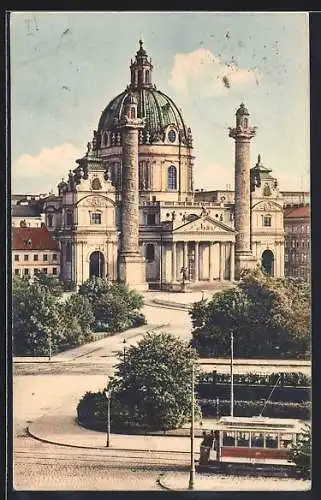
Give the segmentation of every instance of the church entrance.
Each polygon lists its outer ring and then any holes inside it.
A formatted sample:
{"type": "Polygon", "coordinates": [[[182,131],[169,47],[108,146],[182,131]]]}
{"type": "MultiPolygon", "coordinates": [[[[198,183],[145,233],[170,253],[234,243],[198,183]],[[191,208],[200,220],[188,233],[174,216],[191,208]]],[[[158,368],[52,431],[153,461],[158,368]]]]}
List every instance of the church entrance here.
{"type": "Polygon", "coordinates": [[[269,275],[274,276],[274,256],[272,251],[270,250],[265,250],[262,255],[262,267],[264,272],[269,275]]]}
{"type": "Polygon", "coordinates": [[[94,251],[90,256],[89,272],[89,276],[91,277],[95,276],[100,277],[104,277],[104,272],[105,262],[103,253],[99,251],[94,251]]]}

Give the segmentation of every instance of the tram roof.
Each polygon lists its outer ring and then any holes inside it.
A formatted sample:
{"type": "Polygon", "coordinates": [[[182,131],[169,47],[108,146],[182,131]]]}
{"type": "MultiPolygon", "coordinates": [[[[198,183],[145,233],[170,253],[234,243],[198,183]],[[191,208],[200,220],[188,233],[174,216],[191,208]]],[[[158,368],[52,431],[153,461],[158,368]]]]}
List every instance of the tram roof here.
{"type": "Polygon", "coordinates": [[[301,430],[304,424],[302,421],[294,419],[287,419],[264,417],[257,416],[251,417],[235,417],[227,416],[225,417],[221,417],[218,423],[220,427],[237,429],[238,428],[260,429],[262,430],[266,429],[271,430],[271,429],[278,430],[290,430],[294,431],[301,430]]]}

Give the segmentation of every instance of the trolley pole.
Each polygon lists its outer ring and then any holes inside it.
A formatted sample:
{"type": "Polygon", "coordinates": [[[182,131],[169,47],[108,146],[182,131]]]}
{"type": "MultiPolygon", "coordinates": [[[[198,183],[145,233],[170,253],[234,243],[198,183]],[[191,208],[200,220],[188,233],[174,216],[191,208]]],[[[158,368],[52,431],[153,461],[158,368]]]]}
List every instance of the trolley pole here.
{"type": "Polygon", "coordinates": [[[233,329],[231,332],[231,362],[230,366],[231,386],[230,405],[230,414],[232,418],[234,415],[234,378],[233,369],[234,345],[234,338],[233,329]]]}
{"type": "Polygon", "coordinates": [[[190,466],[190,473],[189,484],[188,489],[194,489],[195,475],[195,471],[194,448],[194,415],[195,397],[194,393],[195,379],[195,375],[194,362],[193,360],[192,369],[192,379],[191,388],[192,392],[191,397],[191,425],[190,432],[191,442],[190,457],[191,461],[190,466]]]}

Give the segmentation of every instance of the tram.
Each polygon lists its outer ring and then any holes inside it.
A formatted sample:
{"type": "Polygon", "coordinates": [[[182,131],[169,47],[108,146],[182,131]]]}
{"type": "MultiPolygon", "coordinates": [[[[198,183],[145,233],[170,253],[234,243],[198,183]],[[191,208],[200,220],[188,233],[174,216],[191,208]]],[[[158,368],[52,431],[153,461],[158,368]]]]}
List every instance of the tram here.
{"type": "Polygon", "coordinates": [[[208,460],[219,462],[227,461],[260,463],[260,462],[280,464],[288,463],[289,456],[289,452],[292,446],[296,444],[298,437],[302,432],[305,423],[298,420],[292,419],[281,419],[256,416],[257,417],[221,417],[215,429],[211,431],[212,439],[210,443],[204,439],[201,445],[200,460],[200,464],[208,463],[208,460]]]}

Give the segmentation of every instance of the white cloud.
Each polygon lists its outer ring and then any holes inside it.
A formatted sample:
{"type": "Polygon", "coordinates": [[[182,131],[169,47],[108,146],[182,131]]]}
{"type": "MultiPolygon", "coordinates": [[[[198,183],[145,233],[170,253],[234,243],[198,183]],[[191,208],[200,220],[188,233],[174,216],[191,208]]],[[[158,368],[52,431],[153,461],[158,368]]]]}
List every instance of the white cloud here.
{"type": "Polygon", "coordinates": [[[229,167],[217,164],[210,164],[201,168],[196,166],[196,170],[194,172],[194,189],[215,190],[219,189],[223,190],[227,189],[234,190],[234,165],[229,166],[229,167]]]}
{"type": "Polygon", "coordinates": [[[83,156],[84,152],[79,151],[74,145],[69,143],[49,148],[43,148],[38,155],[34,156],[27,154],[21,155],[17,160],[13,162],[11,174],[12,178],[12,191],[21,193],[26,192],[35,192],[39,191],[46,192],[53,188],[56,192],[56,187],[62,177],[67,178],[69,170],[76,167],[75,160],[83,156]]]}
{"type": "Polygon", "coordinates": [[[229,63],[224,63],[220,57],[213,54],[209,49],[201,48],[189,53],[179,53],[175,55],[169,83],[175,90],[186,93],[193,89],[197,90],[207,97],[222,95],[228,91],[232,91],[236,88],[241,89],[250,87],[254,85],[258,85],[262,76],[257,69],[239,68],[234,60],[229,63]]]}

